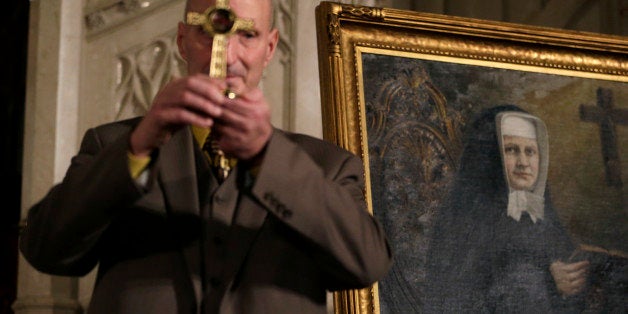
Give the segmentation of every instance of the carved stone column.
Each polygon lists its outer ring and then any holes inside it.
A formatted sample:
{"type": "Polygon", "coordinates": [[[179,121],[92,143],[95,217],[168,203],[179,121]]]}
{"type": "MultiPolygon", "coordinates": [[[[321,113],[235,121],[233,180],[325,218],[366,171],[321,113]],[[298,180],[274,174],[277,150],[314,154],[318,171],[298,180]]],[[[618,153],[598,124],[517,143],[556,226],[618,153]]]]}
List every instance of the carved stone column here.
{"type": "MultiPolygon", "coordinates": [[[[81,38],[82,1],[70,0],[46,0],[44,1],[31,1],[29,47],[25,117],[22,201],[22,219],[26,218],[28,208],[40,199],[54,183],[61,180],[69,164],[71,156],[76,150],[77,139],[76,132],[77,123],[78,93],[81,38]]],[[[80,313],[82,309],[77,299],[77,279],[45,275],[35,271],[21,255],[18,266],[18,282],[17,301],[12,305],[16,314],[43,313],[80,313]]]]}

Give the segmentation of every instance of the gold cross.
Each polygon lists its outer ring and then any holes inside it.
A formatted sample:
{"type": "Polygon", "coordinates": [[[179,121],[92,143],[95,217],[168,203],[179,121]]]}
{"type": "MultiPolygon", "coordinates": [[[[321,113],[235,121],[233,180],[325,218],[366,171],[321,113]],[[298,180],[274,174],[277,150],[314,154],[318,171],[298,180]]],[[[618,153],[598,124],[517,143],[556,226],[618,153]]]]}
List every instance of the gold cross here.
{"type": "MultiPolygon", "coordinates": [[[[222,79],[226,78],[227,73],[227,56],[226,51],[228,36],[232,35],[241,30],[248,31],[253,30],[254,22],[248,19],[239,19],[230,8],[229,4],[229,0],[217,0],[215,6],[207,8],[204,13],[192,12],[188,12],[186,18],[186,24],[191,25],[202,26],[204,31],[209,35],[213,37],[209,74],[210,78],[217,78],[222,79]]],[[[219,167],[218,178],[221,182],[227,177],[231,169],[231,163],[229,159],[218,146],[216,141],[213,137],[213,133],[210,130],[210,135],[212,158],[212,166],[219,167]]],[[[224,93],[228,98],[233,99],[237,96],[235,93],[227,89],[224,93]]]]}
{"type": "Polygon", "coordinates": [[[253,30],[254,22],[249,19],[243,19],[237,18],[234,12],[230,9],[229,0],[217,0],[215,6],[207,8],[204,13],[192,12],[188,12],[186,18],[186,24],[191,25],[198,25],[202,26],[205,32],[213,37],[212,50],[212,54],[210,64],[210,77],[215,78],[226,78],[226,55],[227,37],[241,30],[248,31],[253,30]]]}

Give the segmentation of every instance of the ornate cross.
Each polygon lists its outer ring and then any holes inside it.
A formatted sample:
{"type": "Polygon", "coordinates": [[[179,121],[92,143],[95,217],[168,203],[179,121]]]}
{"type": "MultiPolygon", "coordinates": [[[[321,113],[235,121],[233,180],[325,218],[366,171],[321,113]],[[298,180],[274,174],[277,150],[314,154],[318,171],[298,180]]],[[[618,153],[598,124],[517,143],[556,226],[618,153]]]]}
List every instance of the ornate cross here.
{"type": "Polygon", "coordinates": [[[628,125],[628,110],[613,108],[613,95],[611,89],[598,88],[597,93],[597,106],[590,106],[580,105],[580,117],[583,121],[599,123],[600,129],[600,134],[602,149],[602,154],[604,160],[607,184],[612,187],[622,188],[623,186],[621,171],[621,166],[618,149],[616,130],[615,125],[628,125]]]}
{"type": "Polygon", "coordinates": [[[186,18],[187,25],[197,25],[202,26],[205,32],[213,37],[212,52],[209,74],[212,78],[226,78],[226,49],[228,36],[229,36],[241,30],[253,30],[254,24],[252,20],[237,18],[234,12],[230,9],[229,0],[217,0],[214,7],[209,7],[204,13],[188,12],[186,18]]]}
{"type": "MultiPolygon", "coordinates": [[[[217,0],[215,6],[207,8],[204,13],[188,12],[186,18],[186,24],[202,26],[204,31],[208,34],[213,37],[209,74],[210,77],[222,79],[226,78],[227,73],[227,45],[229,36],[241,30],[247,31],[253,29],[254,24],[252,20],[237,18],[234,12],[230,9],[229,0],[217,0]]],[[[211,162],[213,167],[218,169],[217,174],[219,181],[223,181],[229,174],[234,162],[224,154],[213,137],[214,134],[210,132],[210,137],[204,148],[211,150],[211,162]]],[[[227,88],[224,95],[233,100],[237,95],[227,88]]]]}

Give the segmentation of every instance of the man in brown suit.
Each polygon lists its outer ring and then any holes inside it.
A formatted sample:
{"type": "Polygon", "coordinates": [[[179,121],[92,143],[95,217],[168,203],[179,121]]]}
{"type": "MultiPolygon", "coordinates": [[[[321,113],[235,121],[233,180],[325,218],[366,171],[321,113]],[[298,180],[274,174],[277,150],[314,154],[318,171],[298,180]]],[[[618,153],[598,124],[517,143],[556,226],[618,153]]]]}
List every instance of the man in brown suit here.
{"type": "MultiPolygon", "coordinates": [[[[273,56],[278,40],[278,30],[272,27],[272,0],[230,0],[231,9],[238,17],[253,20],[253,29],[238,31],[227,41],[227,79],[209,78],[208,73],[213,39],[199,26],[179,23],[177,39],[180,54],[187,62],[189,76],[174,79],[157,94],[148,113],[143,117],[98,126],[86,132],[79,152],[73,159],[63,181],[30,209],[27,226],[20,239],[20,248],[27,260],[40,271],[56,275],[83,276],[98,266],[98,273],[88,313],[324,313],[326,309],[326,291],[365,287],[382,278],[391,266],[391,255],[383,230],[365,209],[363,169],[359,158],[329,143],[311,137],[278,130],[271,125],[269,105],[258,86],[264,69],[273,56]],[[214,142],[235,164],[226,179],[220,183],[201,147],[210,131],[214,142]]],[[[215,5],[215,0],[189,0],[185,11],[201,13],[215,5]]]]}

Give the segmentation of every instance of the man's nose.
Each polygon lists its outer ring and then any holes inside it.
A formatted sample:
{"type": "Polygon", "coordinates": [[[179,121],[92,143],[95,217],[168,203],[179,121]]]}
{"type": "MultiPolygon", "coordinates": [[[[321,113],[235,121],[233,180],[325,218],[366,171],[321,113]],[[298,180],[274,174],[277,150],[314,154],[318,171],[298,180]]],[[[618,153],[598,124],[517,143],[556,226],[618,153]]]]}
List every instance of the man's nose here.
{"type": "Polygon", "coordinates": [[[236,34],[227,38],[226,53],[226,61],[228,65],[235,63],[237,59],[238,55],[239,45],[237,37],[238,35],[236,34]]]}

